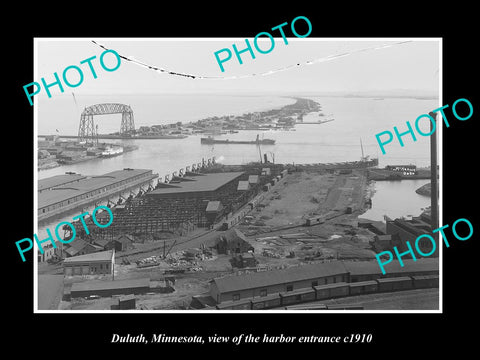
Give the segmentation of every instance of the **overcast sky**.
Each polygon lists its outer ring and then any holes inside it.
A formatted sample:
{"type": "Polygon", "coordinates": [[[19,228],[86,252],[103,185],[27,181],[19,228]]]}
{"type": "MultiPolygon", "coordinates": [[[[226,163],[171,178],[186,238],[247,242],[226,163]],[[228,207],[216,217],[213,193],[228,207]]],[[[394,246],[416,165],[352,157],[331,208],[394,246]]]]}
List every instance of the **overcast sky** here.
{"type": "MultiPolygon", "coordinates": [[[[73,93],[81,95],[95,94],[156,93],[202,93],[211,92],[246,93],[345,92],[380,91],[401,89],[406,91],[438,94],[440,63],[440,42],[436,39],[366,39],[362,40],[309,38],[288,38],[288,46],[281,37],[275,39],[275,48],[269,54],[260,54],[254,49],[256,58],[252,59],[248,52],[242,54],[243,64],[239,64],[234,54],[229,61],[224,63],[225,72],[221,72],[214,55],[215,51],[225,48],[232,50],[232,44],[236,44],[239,49],[245,48],[245,38],[219,39],[111,39],[37,39],[37,71],[35,81],[39,82],[43,76],[48,84],[54,81],[53,75],[56,71],[61,78],[64,67],[71,65],[80,66],[84,71],[84,82],[76,88],[65,87],[65,95],[73,93]],[[266,76],[256,76],[243,79],[221,80],[194,79],[158,73],[124,60],[118,69],[112,72],[106,72],[100,67],[99,57],[104,50],[89,40],[94,40],[124,56],[133,56],[136,60],[172,71],[207,76],[239,76],[263,72],[329,56],[353,52],[352,54],[329,61],[310,65],[297,66],[289,70],[266,76]],[[79,65],[81,61],[94,55],[98,57],[92,62],[99,78],[93,79],[87,64],[79,65]],[[413,41],[377,50],[371,50],[355,53],[356,50],[393,43],[406,40],[413,41]]],[[[259,45],[267,50],[271,42],[267,39],[259,45]]],[[[60,97],[58,87],[51,87],[52,95],[60,97]]],[[[71,81],[75,80],[75,71],[70,71],[71,81]]],[[[109,64],[114,63],[109,54],[109,64]]],[[[41,94],[45,95],[43,88],[41,94]]]]}

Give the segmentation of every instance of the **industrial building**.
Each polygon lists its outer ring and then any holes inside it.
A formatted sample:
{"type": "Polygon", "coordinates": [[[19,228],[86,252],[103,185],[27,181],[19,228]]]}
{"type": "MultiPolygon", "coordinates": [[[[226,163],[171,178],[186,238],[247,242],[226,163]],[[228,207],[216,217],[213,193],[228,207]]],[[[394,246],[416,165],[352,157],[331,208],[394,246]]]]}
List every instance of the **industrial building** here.
{"type": "Polygon", "coordinates": [[[56,187],[68,184],[73,185],[73,183],[79,182],[79,181],[88,178],[85,176],[80,174],[74,173],[65,173],[67,174],[53,176],[45,179],[38,180],[38,194],[44,191],[51,190],[56,187]]]}
{"type": "Polygon", "coordinates": [[[131,188],[137,186],[150,183],[151,180],[157,177],[157,174],[152,174],[152,170],[142,169],[123,169],[96,176],[86,177],[79,175],[58,176],[51,178],[39,181],[38,204],[38,220],[41,221],[65,211],[70,210],[107,197],[114,194],[131,188]]]}
{"type": "Polygon", "coordinates": [[[71,257],[82,255],[89,254],[97,252],[104,250],[101,246],[94,244],[89,243],[82,239],[77,239],[65,245],[64,246],[63,254],[66,258],[71,257]]]}
{"type": "Polygon", "coordinates": [[[187,173],[185,177],[173,179],[168,184],[166,183],[160,184],[158,188],[146,195],[149,197],[158,199],[167,198],[177,198],[180,196],[206,199],[209,200],[216,200],[217,197],[223,193],[235,188],[238,183],[239,177],[243,175],[243,172],[226,172],[224,173],[211,173],[207,174],[195,173],[187,173]]]}
{"type": "Polygon", "coordinates": [[[84,275],[110,275],[114,273],[115,253],[113,249],[108,251],[102,251],[89,254],[70,257],[66,258],[63,263],[64,273],[65,276],[84,275]]]}
{"type": "Polygon", "coordinates": [[[206,246],[213,248],[220,254],[231,254],[244,253],[250,251],[254,249],[245,236],[239,229],[233,228],[223,232],[211,240],[206,243],[206,246]]]}
{"type": "Polygon", "coordinates": [[[69,294],[70,298],[85,297],[93,295],[104,297],[109,297],[113,295],[118,295],[143,294],[148,292],[151,290],[150,285],[150,278],[141,278],[139,279],[120,280],[112,281],[90,281],[78,283],[74,283],[71,288],[69,294]]]}
{"type": "MultiPolygon", "coordinates": [[[[439,270],[438,258],[426,258],[415,261],[405,259],[403,268],[397,260],[385,265],[386,275],[382,275],[377,261],[334,261],[291,267],[286,269],[258,272],[242,275],[217,278],[212,280],[210,286],[210,296],[217,304],[234,302],[240,306],[240,302],[244,301],[247,307],[251,300],[263,301],[269,297],[275,298],[296,295],[295,291],[304,292],[309,289],[313,289],[317,291],[328,291],[329,295],[334,291],[337,296],[341,296],[341,292],[346,290],[351,283],[358,283],[368,287],[368,281],[382,279],[429,276],[438,276],[439,270]]],[[[309,295],[305,293],[302,297],[309,295]]]]}
{"type": "MultiPolygon", "coordinates": [[[[183,177],[174,177],[167,183],[158,183],[155,189],[125,204],[125,207],[115,209],[114,216],[115,220],[105,232],[114,234],[127,233],[132,234],[151,233],[165,231],[189,231],[195,227],[209,227],[247,203],[257,192],[261,191],[261,185],[250,186],[244,191],[239,191],[238,186],[241,181],[245,181],[249,184],[248,179],[251,173],[242,171],[233,172],[205,173],[186,172],[183,177]]],[[[259,179],[252,178],[253,183],[259,179]]]]}
{"type": "Polygon", "coordinates": [[[292,291],[307,288],[314,286],[348,281],[348,272],[342,262],[336,261],[334,262],[322,263],[293,267],[282,270],[260,272],[237,276],[231,276],[213,279],[211,283],[210,292],[210,296],[218,303],[226,301],[237,301],[243,299],[249,299],[257,297],[263,297],[272,294],[292,291]]]}
{"type": "Polygon", "coordinates": [[[123,234],[113,239],[99,239],[93,240],[94,245],[98,246],[103,250],[109,250],[114,249],[116,252],[123,251],[133,248],[134,238],[127,234],[123,234]]]}
{"type": "Polygon", "coordinates": [[[43,253],[43,255],[40,250],[40,249],[37,250],[37,254],[38,262],[45,262],[55,257],[56,256],[61,256],[61,251],[58,247],[54,248],[52,244],[50,243],[48,244],[47,244],[42,247],[43,253]]]}
{"type": "MultiPolygon", "coordinates": [[[[409,250],[406,244],[407,240],[414,249],[417,237],[424,234],[432,235],[431,216],[429,212],[423,212],[420,216],[409,219],[399,218],[393,220],[388,218],[386,220],[386,234],[391,235],[392,239],[392,244],[396,246],[399,252],[404,252],[409,250]]],[[[434,246],[428,238],[424,237],[417,242],[418,247],[423,254],[430,254],[434,246]]],[[[436,243],[434,252],[428,256],[439,257],[439,248],[438,243],[436,243]]],[[[422,257],[417,251],[415,257],[422,257]]],[[[409,254],[404,257],[412,257],[409,254]]],[[[393,248],[386,250],[393,251],[393,248]]]]}

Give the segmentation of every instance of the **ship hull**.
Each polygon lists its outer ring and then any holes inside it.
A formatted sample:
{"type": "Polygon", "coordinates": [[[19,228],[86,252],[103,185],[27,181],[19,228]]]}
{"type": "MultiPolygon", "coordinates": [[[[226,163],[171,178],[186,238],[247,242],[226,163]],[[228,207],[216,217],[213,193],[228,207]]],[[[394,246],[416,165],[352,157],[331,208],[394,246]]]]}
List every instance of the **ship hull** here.
{"type": "Polygon", "coordinates": [[[220,140],[205,138],[201,138],[201,144],[252,144],[269,145],[273,145],[275,144],[275,140],[265,139],[257,141],[233,141],[226,139],[228,140],[220,140]]]}

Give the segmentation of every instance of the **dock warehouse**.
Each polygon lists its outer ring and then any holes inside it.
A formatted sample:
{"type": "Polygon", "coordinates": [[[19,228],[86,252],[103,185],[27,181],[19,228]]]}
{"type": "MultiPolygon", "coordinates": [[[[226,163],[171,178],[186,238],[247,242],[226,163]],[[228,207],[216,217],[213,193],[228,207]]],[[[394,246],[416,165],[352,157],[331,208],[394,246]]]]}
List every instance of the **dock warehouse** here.
{"type": "Polygon", "coordinates": [[[98,200],[133,187],[148,183],[153,179],[157,177],[157,174],[153,174],[152,170],[144,169],[123,169],[96,176],[87,177],[76,180],[65,182],[69,178],[58,177],[41,180],[39,182],[39,190],[44,189],[38,193],[38,220],[41,221],[64,211],[73,209],[94,201],[98,200]],[[59,184],[53,185],[57,182],[59,184]]]}
{"type": "Polygon", "coordinates": [[[77,275],[111,274],[113,275],[115,258],[115,250],[110,250],[108,251],[96,252],[94,253],[76,256],[66,258],[63,263],[64,275],[68,276],[77,275]]]}
{"type": "Polygon", "coordinates": [[[72,173],[67,174],[53,176],[45,179],[38,180],[38,192],[40,193],[44,191],[50,190],[56,187],[67,184],[71,184],[87,178],[86,176],[80,174],[72,173]]]}
{"type": "Polygon", "coordinates": [[[231,276],[213,279],[211,283],[210,292],[210,296],[219,303],[226,301],[237,301],[241,299],[261,297],[276,293],[290,292],[299,289],[311,288],[312,286],[323,285],[341,282],[348,282],[348,271],[340,260],[331,262],[312,264],[288,268],[283,270],[260,272],[237,276],[231,276]]]}
{"type": "Polygon", "coordinates": [[[147,197],[159,199],[161,198],[182,197],[189,197],[201,198],[207,200],[219,200],[216,198],[226,192],[230,193],[232,190],[235,191],[238,185],[238,178],[242,176],[245,172],[223,172],[225,173],[190,174],[194,176],[186,176],[182,178],[177,182],[172,181],[167,184],[162,184],[160,188],[154,190],[148,193],[147,197]]]}
{"type": "Polygon", "coordinates": [[[150,278],[142,278],[138,279],[121,280],[111,281],[90,281],[73,284],[70,290],[70,298],[85,297],[93,295],[97,295],[103,297],[109,297],[113,295],[129,295],[134,294],[134,295],[146,293],[150,291],[150,278]]]}
{"type": "Polygon", "coordinates": [[[210,224],[218,217],[230,212],[240,196],[237,191],[238,181],[245,172],[232,172],[200,174],[187,172],[185,176],[166,183],[159,183],[156,188],[140,198],[132,200],[123,211],[114,211],[115,222],[105,232],[126,233],[150,233],[158,231],[174,231],[186,224],[204,227],[210,224]],[[207,217],[207,206],[209,202],[213,202],[208,209],[207,217]]]}

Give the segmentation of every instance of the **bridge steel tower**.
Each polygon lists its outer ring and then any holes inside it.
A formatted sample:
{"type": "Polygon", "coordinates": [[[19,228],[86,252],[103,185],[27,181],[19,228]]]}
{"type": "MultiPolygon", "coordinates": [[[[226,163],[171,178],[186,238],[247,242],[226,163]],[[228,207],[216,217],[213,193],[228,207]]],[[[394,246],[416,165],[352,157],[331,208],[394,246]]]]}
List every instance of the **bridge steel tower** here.
{"type": "Polygon", "coordinates": [[[114,103],[107,103],[103,104],[97,104],[85,108],[81,115],[78,134],[78,139],[80,142],[84,141],[88,143],[98,144],[98,132],[93,119],[95,115],[118,114],[122,114],[122,117],[120,129],[120,137],[130,137],[135,133],[135,129],[133,111],[129,105],[114,103]]]}

